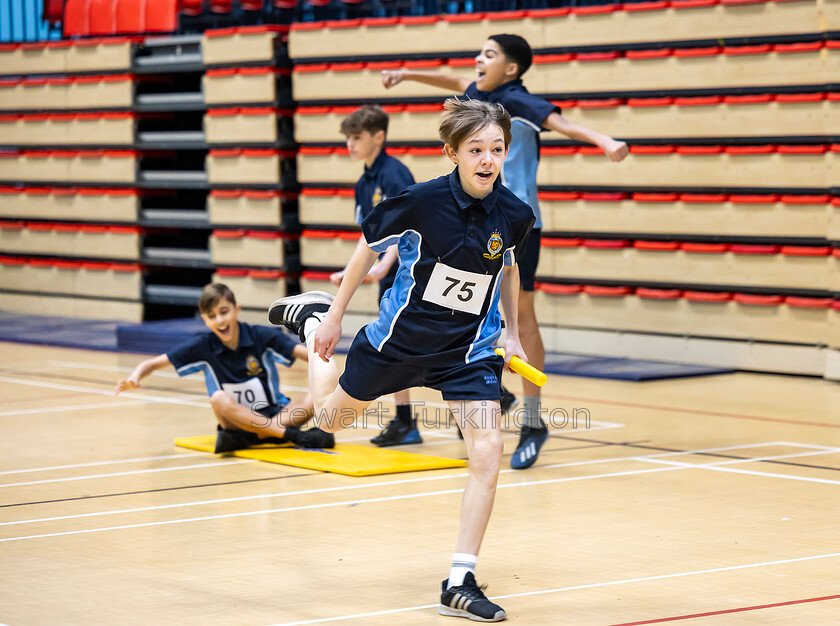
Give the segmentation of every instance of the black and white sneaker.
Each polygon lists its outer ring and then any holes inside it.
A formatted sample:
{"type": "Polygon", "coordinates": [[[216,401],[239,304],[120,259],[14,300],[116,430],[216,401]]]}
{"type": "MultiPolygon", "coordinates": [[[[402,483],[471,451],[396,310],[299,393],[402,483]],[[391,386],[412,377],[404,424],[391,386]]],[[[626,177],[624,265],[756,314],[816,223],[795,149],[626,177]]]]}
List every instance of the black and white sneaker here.
{"type": "Polygon", "coordinates": [[[333,295],[320,291],[313,291],[287,297],[276,300],[269,308],[268,316],[271,324],[278,326],[282,325],[298,335],[301,341],[305,343],[304,328],[304,321],[316,313],[326,313],[334,299],[333,295]]]}
{"type": "Polygon", "coordinates": [[[464,617],[474,621],[487,622],[497,622],[506,619],[506,613],[501,607],[488,600],[483,592],[483,587],[479,587],[472,572],[467,572],[462,585],[447,589],[448,580],[443,581],[442,586],[441,599],[439,607],[439,614],[449,616],[464,617]]]}

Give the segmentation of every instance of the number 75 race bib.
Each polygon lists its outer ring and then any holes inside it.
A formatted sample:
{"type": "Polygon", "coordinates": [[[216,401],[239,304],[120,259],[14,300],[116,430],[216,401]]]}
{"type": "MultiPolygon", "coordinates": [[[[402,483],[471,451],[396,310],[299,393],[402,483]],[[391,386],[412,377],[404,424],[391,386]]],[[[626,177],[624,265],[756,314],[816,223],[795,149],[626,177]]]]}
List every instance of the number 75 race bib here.
{"type": "Polygon", "coordinates": [[[493,276],[489,274],[480,274],[456,269],[439,262],[436,263],[423,295],[422,299],[444,307],[476,315],[480,313],[493,276]]]}

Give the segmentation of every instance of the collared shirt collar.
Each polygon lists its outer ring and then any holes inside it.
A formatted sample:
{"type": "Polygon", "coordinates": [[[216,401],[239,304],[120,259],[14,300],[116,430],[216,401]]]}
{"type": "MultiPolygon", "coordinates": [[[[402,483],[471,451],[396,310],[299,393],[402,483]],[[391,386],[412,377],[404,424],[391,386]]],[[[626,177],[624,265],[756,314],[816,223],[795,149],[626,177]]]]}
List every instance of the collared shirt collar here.
{"type": "Polygon", "coordinates": [[[513,87],[519,87],[523,85],[523,84],[521,79],[512,79],[514,80],[507,81],[496,87],[492,90],[488,92],[481,92],[488,94],[488,98],[492,98],[492,96],[497,95],[513,87]]]}
{"type": "Polygon", "coordinates": [[[370,167],[366,165],[364,167],[364,175],[367,177],[374,178],[379,172],[382,168],[384,164],[387,157],[386,151],[384,145],[370,167]]]}
{"type": "Polygon", "coordinates": [[[468,194],[462,187],[460,180],[458,167],[456,166],[449,176],[449,185],[452,193],[459,208],[465,210],[476,203],[480,203],[488,215],[494,207],[498,198],[498,190],[501,184],[501,175],[494,182],[493,189],[487,196],[482,199],[478,199],[468,194]]]}
{"type": "MultiPolygon", "coordinates": [[[[239,341],[237,349],[244,347],[249,347],[254,345],[254,340],[248,327],[239,322],[238,321],[239,329],[239,341]]],[[[213,350],[215,354],[219,355],[223,354],[226,349],[229,350],[221,341],[215,333],[213,333],[213,350]]]]}

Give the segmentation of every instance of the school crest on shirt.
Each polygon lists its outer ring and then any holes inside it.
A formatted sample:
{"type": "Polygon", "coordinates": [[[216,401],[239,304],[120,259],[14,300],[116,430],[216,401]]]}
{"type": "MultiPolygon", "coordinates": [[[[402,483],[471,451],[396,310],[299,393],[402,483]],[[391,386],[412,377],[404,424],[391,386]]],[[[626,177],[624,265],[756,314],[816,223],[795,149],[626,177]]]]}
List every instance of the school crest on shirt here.
{"type": "Polygon", "coordinates": [[[374,206],[378,205],[382,201],[386,199],[386,198],[379,186],[377,186],[374,191],[372,198],[372,205],[374,206]]]}
{"type": "Polygon", "coordinates": [[[490,260],[494,260],[500,257],[504,243],[499,230],[496,230],[491,233],[487,243],[487,249],[489,251],[482,256],[490,260]]]}
{"type": "Polygon", "coordinates": [[[248,355],[246,358],[247,375],[252,376],[256,376],[260,374],[263,370],[258,360],[252,355],[248,355]]]}

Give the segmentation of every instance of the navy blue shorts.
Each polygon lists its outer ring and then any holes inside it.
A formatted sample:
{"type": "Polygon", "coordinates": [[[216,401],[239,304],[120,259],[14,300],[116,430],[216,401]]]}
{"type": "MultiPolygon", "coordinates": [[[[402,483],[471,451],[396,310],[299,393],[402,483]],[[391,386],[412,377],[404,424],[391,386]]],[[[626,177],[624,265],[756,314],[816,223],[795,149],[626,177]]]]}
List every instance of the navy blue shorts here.
{"type": "Polygon", "coordinates": [[[517,255],[517,263],[519,267],[521,289],[525,291],[534,291],[534,282],[540,254],[541,240],[541,229],[532,229],[521,254],[517,255]]]}
{"type": "Polygon", "coordinates": [[[283,397],[280,403],[272,404],[267,406],[256,404],[251,408],[254,413],[270,418],[280,413],[283,408],[290,403],[290,399],[284,396],[283,397]]]}
{"type": "Polygon", "coordinates": [[[339,381],[341,388],[354,399],[367,402],[389,394],[414,387],[428,387],[440,391],[445,401],[475,400],[500,401],[500,383],[504,362],[502,357],[496,356],[474,362],[431,368],[408,363],[377,351],[370,343],[363,327],[357,334],[348,353],[344,372],[339,381]]]}

